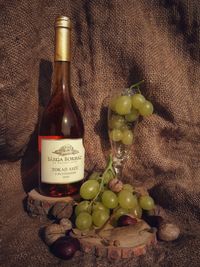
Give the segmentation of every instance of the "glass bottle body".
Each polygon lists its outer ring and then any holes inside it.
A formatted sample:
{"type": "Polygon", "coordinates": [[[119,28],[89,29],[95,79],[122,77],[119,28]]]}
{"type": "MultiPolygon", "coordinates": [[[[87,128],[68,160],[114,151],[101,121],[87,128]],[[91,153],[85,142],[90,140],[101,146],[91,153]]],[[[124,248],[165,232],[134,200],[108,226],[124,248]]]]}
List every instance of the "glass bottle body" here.
{"type": "Polygon", "coordinates": [[[48,104],[43,114],[40,125],[39,134],[39,141],[40,175],[39,186],[40,192],[51,197],[62,197],[75,194],[78,192],[83,178],[84,166],[84,153],[83,142],[84,128],[80,113],[71,94],[70,83],[70,62],[66,61],[56,61],[54,67],[54,78],[52,95],[48,104]]]}

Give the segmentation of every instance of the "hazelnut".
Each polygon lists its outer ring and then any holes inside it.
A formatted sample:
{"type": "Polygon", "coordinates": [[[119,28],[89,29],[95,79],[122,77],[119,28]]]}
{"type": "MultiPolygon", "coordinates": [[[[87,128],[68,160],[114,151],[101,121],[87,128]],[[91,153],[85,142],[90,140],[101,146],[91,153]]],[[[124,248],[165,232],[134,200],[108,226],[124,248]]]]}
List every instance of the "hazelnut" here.
{"type": "Polygon", "coordinates": [[[165,222],[164,224],[164,222],[160,224],[159,229],[157,233],[159,239],[165,241],[172,241],[178,238],[179,234],[180,234],[180,230],[178,226],[172,223],[165,222]]]}
{"type": "Polygon", "coordinates": [[[69,218],[71,217],[73,210],[73,203],[71,202],[57,202],[53,207],[51,211],[51,213],[54,217],[58,219],[69,218]]]}
{"type": "Polygon", "coordinates": [[[119,179],[115,178],[111,180],[110,181],[108,185],[109,189],[112,191],[117,193],[121,191],[123,187],[123,184],[119,179]]]}

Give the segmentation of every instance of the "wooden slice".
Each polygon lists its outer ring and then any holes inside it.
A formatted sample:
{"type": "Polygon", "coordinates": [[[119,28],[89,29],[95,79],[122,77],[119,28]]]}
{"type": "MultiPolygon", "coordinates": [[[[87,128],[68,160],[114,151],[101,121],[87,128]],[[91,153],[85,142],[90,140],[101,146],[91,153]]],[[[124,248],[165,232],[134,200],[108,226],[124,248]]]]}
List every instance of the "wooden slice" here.
{"type": "Polygon", "coordinates": [[[37,189],[33,189],[28,193],[27,202],[27,210],[29,214],[33,217],[38,216],[47,216],[51,208],[58,202],[63,202],[70,203],[79,199],[79,196],[77,195],[72,197],[68,196],[67,197],[55,198],[44,196],[39,193],[37,189]]]}
{"type": "Polygon", "coordinates": [[[93,253],[97,256],[107,257],[107,258],[116,260],[126,258],[130,258],[136,256],[142,255],[146,253],[148,248],[157,243],[156,236],[156,231],[150,227],[147,223],[141,220],[135,225],[133,225],[122,227],[113,228],[113,229],[104,230],[93,236],[79,237],[82,249],[86,253],[93,253]]]}

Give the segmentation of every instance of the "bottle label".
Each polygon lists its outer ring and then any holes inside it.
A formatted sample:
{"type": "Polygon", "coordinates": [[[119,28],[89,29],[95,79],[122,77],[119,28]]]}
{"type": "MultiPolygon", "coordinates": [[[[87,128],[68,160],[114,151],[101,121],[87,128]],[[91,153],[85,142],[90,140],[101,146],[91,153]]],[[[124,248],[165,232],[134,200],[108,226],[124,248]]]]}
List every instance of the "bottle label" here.
{"type": "Polygon", "coordinates": [[[83,139],[60,139],[56,140],[48,139],[41,139],[41,180],[43,183],[56,184],[64,184],[76,182],[82,180],[84,177],[84,163],[85,151],[83,145],[83,139]]]}

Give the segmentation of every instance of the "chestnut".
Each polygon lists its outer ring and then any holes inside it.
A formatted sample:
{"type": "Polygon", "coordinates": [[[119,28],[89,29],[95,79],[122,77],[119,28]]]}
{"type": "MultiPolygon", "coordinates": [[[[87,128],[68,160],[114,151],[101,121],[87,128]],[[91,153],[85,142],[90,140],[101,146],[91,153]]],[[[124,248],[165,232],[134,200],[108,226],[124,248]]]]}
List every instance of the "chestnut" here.
{"type": "Polygon", "coordinates": [[[51,245],[50,249],[51,251],[56,257],[67,260],[68,259],[72,258],[76,251],[80,250],[80,244],[79,240],[70,236],[66,236],[58,239],[51,245]]]}
{"type": "Polygon", "coordinates": [[[120,216],[118,220],[117,225],[120,227],[131,225],[135,225],[137,223],[137,219],[128,215],[124,215],[120,216]]]}

